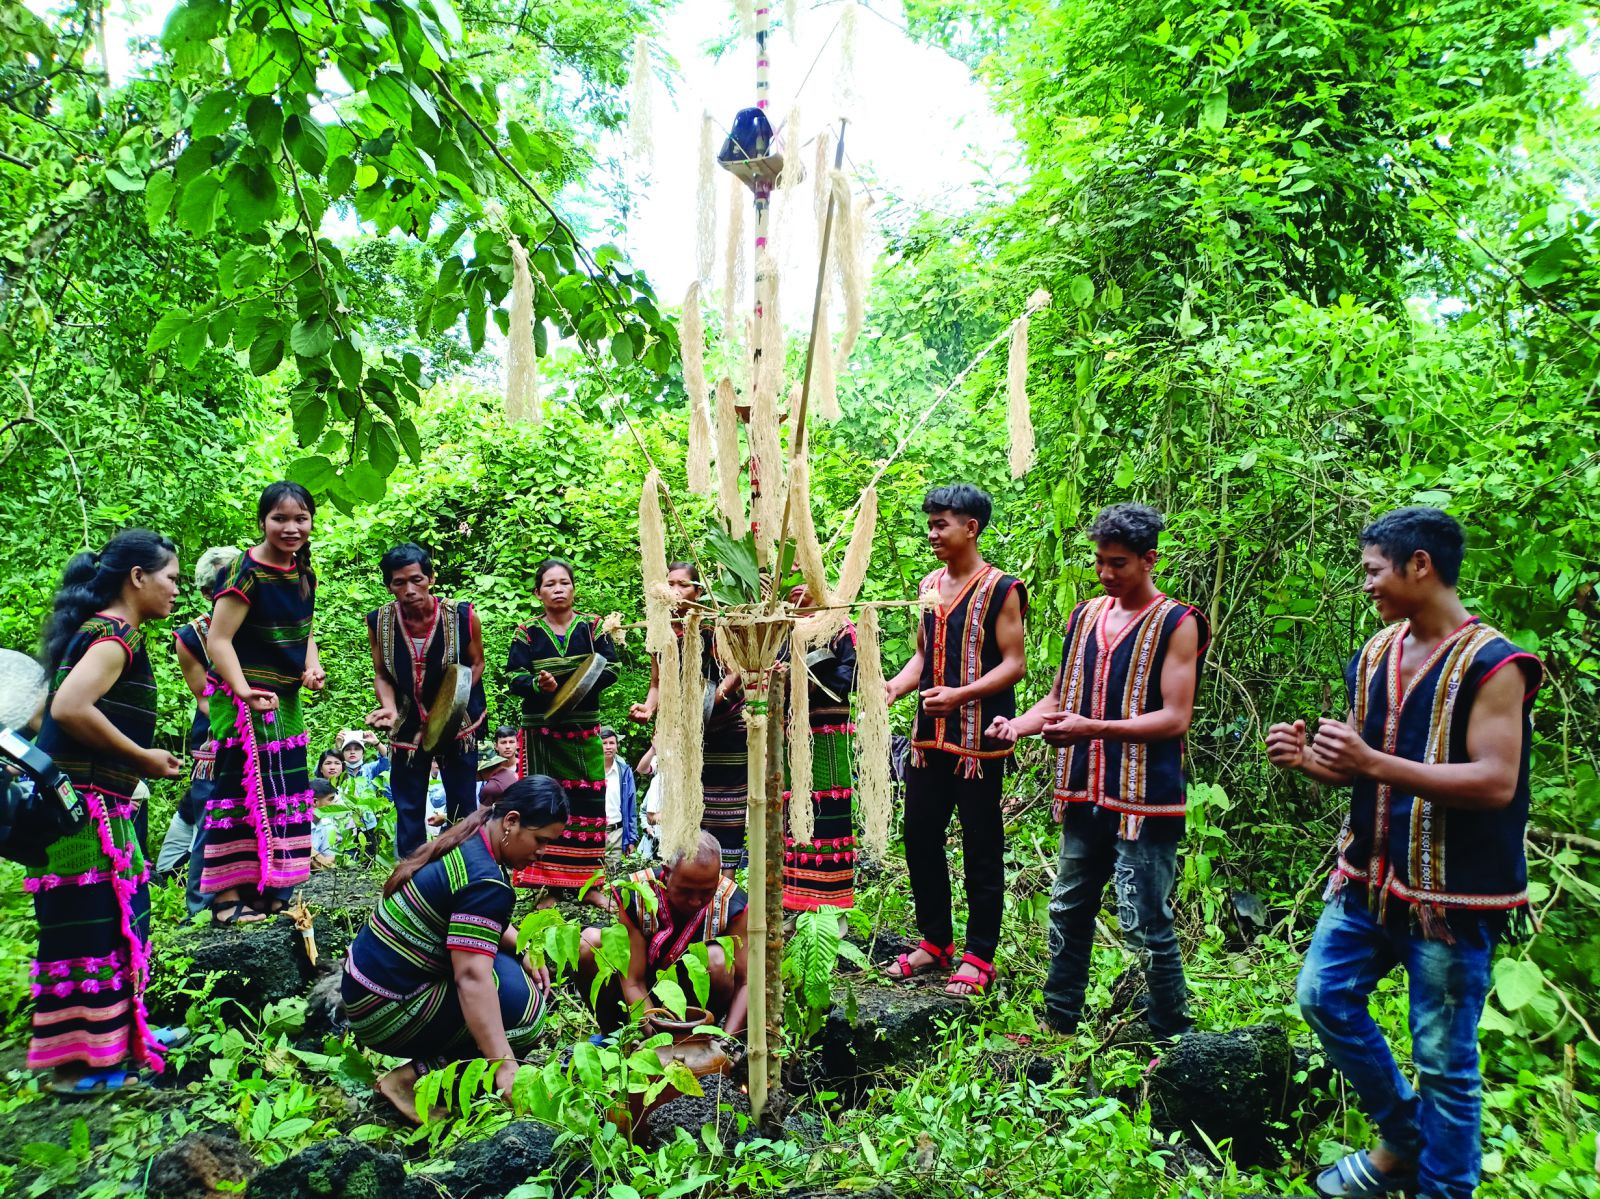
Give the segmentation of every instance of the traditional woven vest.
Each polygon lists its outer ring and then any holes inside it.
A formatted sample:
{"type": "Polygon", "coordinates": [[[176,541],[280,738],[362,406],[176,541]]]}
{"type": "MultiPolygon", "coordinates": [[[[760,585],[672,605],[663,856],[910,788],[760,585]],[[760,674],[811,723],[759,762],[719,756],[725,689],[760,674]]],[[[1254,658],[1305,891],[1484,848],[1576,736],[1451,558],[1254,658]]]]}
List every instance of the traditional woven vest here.
{"type": "Polygon", "coordinates": [[[1347,669],[1351,708],[1364,740],[1381,751],[1422,763],[1468,762],[1466,735],[1472,707],[1482,685],[1497,671],[1515,661],[1526,676],[1522,743],[1518,779],[1512,802],[1502,809],[1459,809],[1409,795],[1366,777],[1356,777],[1352,787],[1351,806],[1338,843],[1338,859],[1329,888],[1330,897],[1346,886],[1356,886],[1376,914],[1387,917],[1391,898],[1402,902],[1425,938],[1452,941],[1448,915],[1521,912],[1527,905],[1524,835],[1528,818],[1532,703],[1544,676],[1541,662],[1474,618],[1443,640],[1405,689],[1401,683],[1401,658],[1406,622],[1386,627],[1369,640],[1347,669]]]}

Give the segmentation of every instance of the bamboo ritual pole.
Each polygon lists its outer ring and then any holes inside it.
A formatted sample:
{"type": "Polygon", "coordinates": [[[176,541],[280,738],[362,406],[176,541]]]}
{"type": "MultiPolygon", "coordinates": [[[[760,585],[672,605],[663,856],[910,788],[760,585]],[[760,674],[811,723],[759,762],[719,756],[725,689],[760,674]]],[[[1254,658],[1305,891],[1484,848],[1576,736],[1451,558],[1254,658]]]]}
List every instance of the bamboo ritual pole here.
{"type": "MultiPolygon", "coordinates": [[[[767,767],[761,804],[753,804],[752,808],[765,806],[764,839],[760,855],[763,859],[765,896],[768,926],[764,956],[767,972],[765,978],[769,1050],[766,1095],[781,1088],[781,1054],[771,1051],[771,1045],[780,1045],[784,1006],[782,970],[784,931],[782,871],[784,826],[783,811],[784,748],[785,674],[775,672],[771,692],[772,713],[767,728],[767,767]]],[[[759,1130],[762,1126],[762,1112],[752,1107],[753,1120],[759,1130]]],[[[793,634],[786,629],[785,640],[793,634]]]]}
{"type": "MultiPolygon", "coordinates": [[[[758,1127],[768,1098],[769,1066],[769,1003],[771,992],[767,984],[768,962],[768,899],[766,887],[766,803],[757,801],[748,803],[748,837],[750,860],[747,878],[749,911],[747,961],[749,985],[748,1038],[748,1080],[752,1119],[758,1127]]],[[[768,689],[773,672],[744,670],[742,680],[745,691],[745,718],[747,734],[747,789],[752,801],[764,796],[767,772],[768,726],[778,722],[771,720],[768,689]]],[[[778,923],[781,937],[781,917],[778,923]]]]}

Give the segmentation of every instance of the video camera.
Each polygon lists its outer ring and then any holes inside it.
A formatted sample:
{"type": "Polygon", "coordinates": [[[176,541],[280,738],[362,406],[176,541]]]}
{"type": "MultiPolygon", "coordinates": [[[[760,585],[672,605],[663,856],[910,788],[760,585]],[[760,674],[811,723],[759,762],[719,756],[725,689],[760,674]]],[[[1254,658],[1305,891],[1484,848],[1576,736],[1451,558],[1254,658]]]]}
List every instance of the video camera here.
{"type": "Polygon", "coordinates": [[[44,865],[49,844],[79,826],[88,817],[84,802],[63,770],[20,731],[31,726],[48,693],[48,678],[43,668],[30,656],[0,648],[0,855],[27,865],[44,865]]]}

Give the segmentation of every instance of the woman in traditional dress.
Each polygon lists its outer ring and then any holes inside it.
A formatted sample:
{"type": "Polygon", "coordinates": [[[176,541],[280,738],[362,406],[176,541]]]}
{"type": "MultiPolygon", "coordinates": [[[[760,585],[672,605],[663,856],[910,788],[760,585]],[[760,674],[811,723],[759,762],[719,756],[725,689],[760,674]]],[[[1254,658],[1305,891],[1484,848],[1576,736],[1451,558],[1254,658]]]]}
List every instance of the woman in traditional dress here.
{"type": "Polygon", "coordinates": [[[282,909],[310,871],[312,804],[300,694],[302,686],[318,691],[326,684],[313,634],[316,580],[310,565],[310,539],[316,504],[301,485],[278,481],[262,492],[256,513],[263,540],[235,561],[218,590],[209,635],[212,735],[219,744],[214,797],[207,805],[200,890],[211,896],[213,917],[218,923],[255,922],[282,909]]]}
{"type": "MultiPolygon", "coordinates": [[[[724,667],[715,653],[713,635],[710,629],[701,629],[702,676],[714,689],[712,709],[704,724],[702,782],[704,801],[702,828],[716,837],[722,848],[723,873],[730,878],[744,860],[748,798],[746,726],[743,717],[744,702],[739,672],[724,667]]],[[[681,561],[669,564],[667,582],[683,604],[695,602],[702,592],[698,572],[692,563],[681,561]]],[[[630,718],[640,723],[652,722],[658,710],[660,685],[659,662],[653,659],[650,689],[644,702],[630,706],[630,718]]],[[[674,631],[681,638],[684,628],[675,622],[674,631]]]]}
{"type": "Polygon", "coordinates": [[[523,715],[517,767],[519,775],[542,774],[555,778],[567,792],[572,811],[563,836],[540,860],[513,875],[515,885],[583,893],[589,901],[603,907],[608,902],[601,882],[606,844],[605,767],[599,710],[601,692],[617,680],[617,651],[610,637],[600,631],[598,618],[576,615],[574,573],[571,563],[550,557],[536,567],[536,593],[543,605],[542,614],[516,630],[508,655],[509,689],[522,698],[523,715]],[[548,713],[552,696],[574,673],[588,667],[596,654],[605,660],[601,673],[589,690],[555,715],[548,713]]]}
{"type": "MultiPolygon", "coordinates": [[[[848,621],[828,645],[829,656],[813,668],[791,671],[795,682],[805,676],[809,690],[809,722],[813,748],[811,791],[814,811],[812,838],[803,844],[786,834],[783,864],[783,908],[793,911],[853,907],[856,846],[852,821],[854,725],[851,720],[851,697],[856,681],[856,630],[848,621]]],[[[805,586],[792,590],[790,604],[803,607],[810,603],[805,586]]]]}
{"type": "Polygon", "coordinates": [[[26,889],[32,893],[39,926],[39,949],[31,972],[34,1004],[28,1066],[54,1070],[52,1089],[61,1094],[88,1094],[137,1085],[139,1065],[161,1068],[160,1046],[151,1037],[142,998],[147,975],[148,873],[134,825],[136,788],[141,778],[180,778],[185,770],[177,756],[152,747],[157,718],[156,689],[141,626],[170,615],[178,590],[179,568],[173,542],[146,530],[119,533],[97,554],[81,553],[68,565],[43,637],[43,656],[52,676],[51,696],[37,743],[70,778],[90,818],[47,848],[44,865],[27,869],[26,889]]]}
{"type": "Polygon", "coordinates": [[[341,989],[352,1029],[359,1043],[380,1053],[414,1059],[379,1079],[377,1088],[406,1118],[418,1122],[414,1093],[417,1080],[435,1066],[471,1057],[495,1062],[495,1089],[508,1098],[520,1059],[528,1054],[544,1017],[550,984],[547,971],[530,969],[516,960],[511,872],[529,867],[560,840],[569,814],[568,793],[552,778],[535,775],[516,780],[492,806],[482,807],[399,864],[388,879],[376,911],[355,940],[346,959],[341,989]]]}

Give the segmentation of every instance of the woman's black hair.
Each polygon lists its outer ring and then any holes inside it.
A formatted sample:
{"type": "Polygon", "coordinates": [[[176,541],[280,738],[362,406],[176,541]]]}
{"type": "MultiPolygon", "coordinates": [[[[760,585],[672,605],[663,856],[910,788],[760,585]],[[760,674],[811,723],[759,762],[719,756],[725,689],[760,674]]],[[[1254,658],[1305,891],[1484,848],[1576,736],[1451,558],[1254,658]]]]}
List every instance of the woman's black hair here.
{"type": "Polygon", "coordinates": [[[524,826],[538,827],[568,821],[570,814],[570,804],[565,789],[554,779],[544,774],[531,774],[512,782],[493,805],[480,808],[399,863],[384,884],[383,896],[390,896],[424,867],[468,840],[491,820],[515,811],[524,826]]]}
{"type": "Polygon", "coordinates": [[[143,529],[129,529],[115,534],[98,553],[84,552],[73,557],[65,569],[48,618],[41,633],[41,655],[52,676],[60,665],[72,638],[90,616],[117,600],[128,577],[136,567],[152,574],[166,567],[176,556],[175,544],[165,536],[143,529]]]}
{"type": "Polygon", "coordinates": [[[686,571],[694,582],[698,584],[701,579],[696,565],[692,561],[681,560],[668,563],[667,570],[668,574],[678,570],[686,571]]]}
{"type": "Polygon", "coordinates": [[[575,568],[571,562],[557,557],[548,557],[537,564],[535,569],[536,575],[535,590],[542,586],[543,578],[548,571],[558,567],[566,570],[571,581],[575,584],[576,578],[575,568]]]}
{"type": "Polygon", "coordinates": [[[389,549],[380,559],[380,568],[384,585],[388,586],[394,573],[405,567],[413,565],[420,566],[424,574],[431,578],[435,572],[429,551],[414,542],[406,542],[389,549]]]}
{"type": "Polygon", "coordinates": [[[315,777],[321,777],[322,769],[323,764],[331,757],[340,763],[342,774],[344,766],[343,758],[336,750],[330,749],[326,749],[320,754],[314,773],[315,777]]]}
{"type": "MultiPolygon", "coordinates": [[[[264,531],[266,518],[278,506],[286,501],[295,503],[304,508],[311,517],[315,517],[316,503],[307,489],[300,484],[285,480],[270,484],[262,493],[257,504],[257,522],[264,531]]],[[[300,592],[302,599],[310,595],[315,578],[311,565],[309,538],[295,551],[295,563],[300,572],[300,592]]]]}

